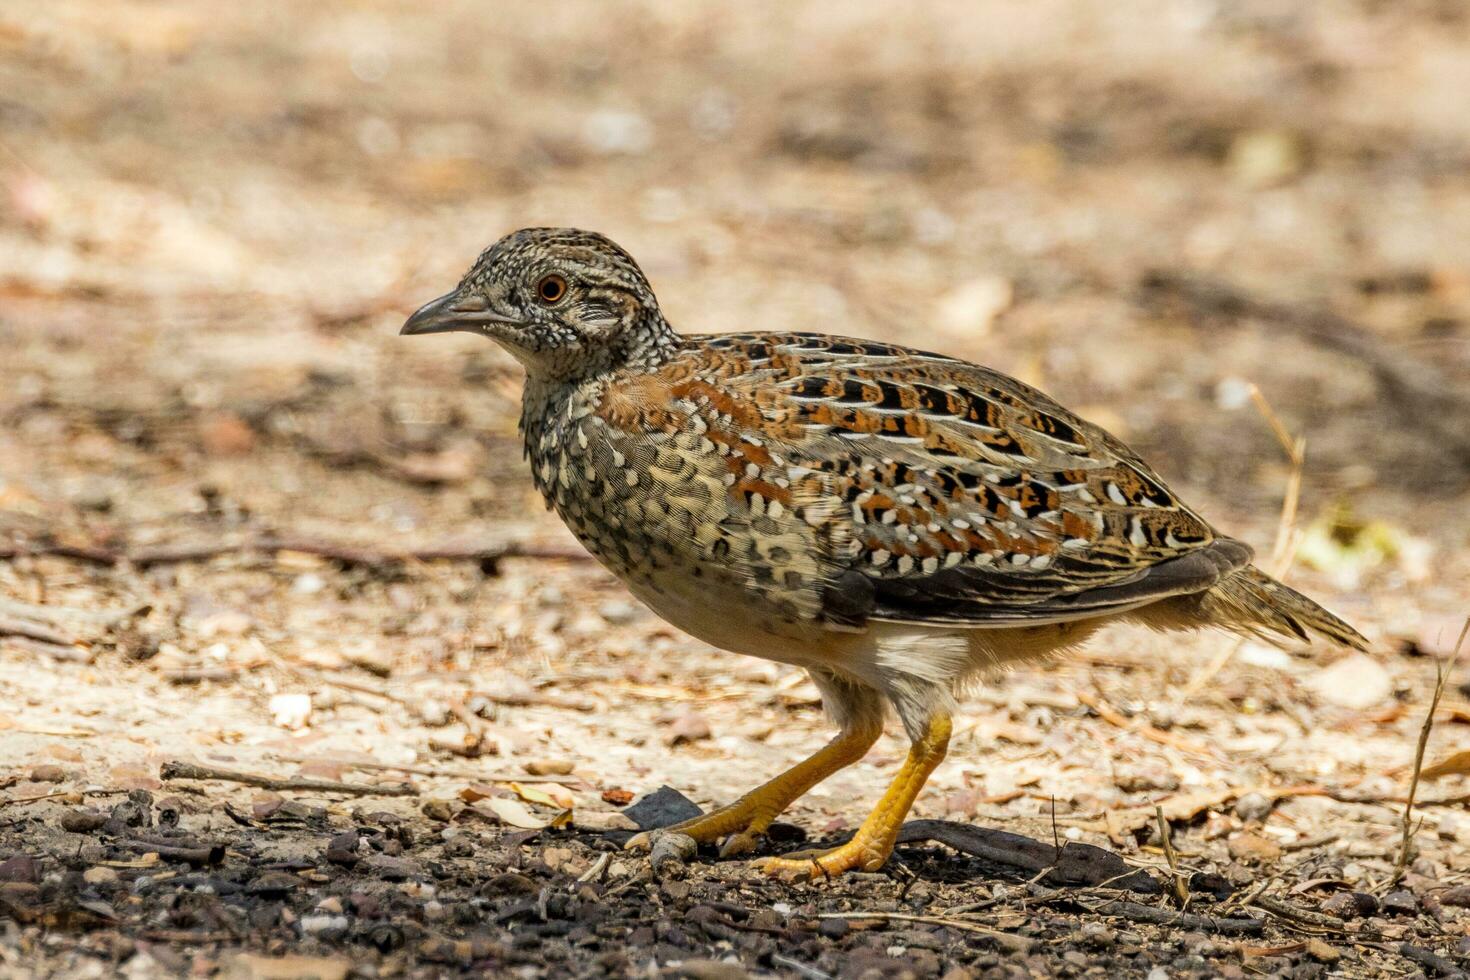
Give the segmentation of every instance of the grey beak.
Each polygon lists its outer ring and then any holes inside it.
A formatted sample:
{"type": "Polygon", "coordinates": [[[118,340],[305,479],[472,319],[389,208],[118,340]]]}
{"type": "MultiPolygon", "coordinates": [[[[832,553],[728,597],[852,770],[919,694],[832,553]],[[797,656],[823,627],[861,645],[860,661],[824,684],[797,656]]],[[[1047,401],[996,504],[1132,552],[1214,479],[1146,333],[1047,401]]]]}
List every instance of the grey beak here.
{"type": "Polygon", "coordinates": [[[463,296],[456,290],[435,299],[420,308],[407,319],[400,331],[400,335],[416,335],[460,331],[481,333],[482,326],[488,323],[503,323],[516,324],[520,321],[491,312],[484,297],[476,295],[463,296]]]}

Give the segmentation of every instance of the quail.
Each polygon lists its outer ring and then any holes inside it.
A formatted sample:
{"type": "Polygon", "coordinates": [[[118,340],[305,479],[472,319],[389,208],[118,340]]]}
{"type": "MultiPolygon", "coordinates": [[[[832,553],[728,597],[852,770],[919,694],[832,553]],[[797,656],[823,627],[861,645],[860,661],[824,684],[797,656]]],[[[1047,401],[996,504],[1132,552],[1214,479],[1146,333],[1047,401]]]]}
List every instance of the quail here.
{"type": "Polygon", "coordinates": [[[827,876],[882,867],[892,851],[900,825],[926,780],[946,754],[957,689],[986,671],[1075,649],[1108,622],[1130,621],[1167,631],[1214,626],[1266,638],[1323,639],[1362,650],[1367,641],[1347,623],[1252,565],[1250,547],[1213,529],[1120,440],[1014,378],[956,358],[890,344],[815,333],[781,332],[681,335],[665,319],[647,280],[630,254],[601,234],[566,228],[526,228],[485,249],[455,290],[418,309],[401,328],[404,335],[466,330],[495,340],[525,367],[520,428],[535,485],[583,545],[661,618],[716,647],[806,669],[839,733],[814,755],[720,809],[672,827],[729,855],[752,851],[776,816],[824,778],[860,759],[877,740],[890,707],[912,742],[906,761],[852,839],[830,850],[763,859],[764,870],[783,876],[827,876]]]}

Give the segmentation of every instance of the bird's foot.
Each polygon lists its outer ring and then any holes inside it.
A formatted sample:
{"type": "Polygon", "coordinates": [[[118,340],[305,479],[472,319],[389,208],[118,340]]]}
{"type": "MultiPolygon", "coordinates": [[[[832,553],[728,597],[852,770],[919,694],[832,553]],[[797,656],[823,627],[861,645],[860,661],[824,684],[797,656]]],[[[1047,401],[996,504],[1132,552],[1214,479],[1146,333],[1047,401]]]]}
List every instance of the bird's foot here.
{"type": "Polygon", "coordinates": [[[846,843],[833,848],[800,851],[781,856],[757,860],[754,864],[761,871],[768,875],[790,881],[808,879],[832,878],[849,871],[877,871],[885,864],[894,847],[892,841],[884,841],[861,832],[846,843]]]}

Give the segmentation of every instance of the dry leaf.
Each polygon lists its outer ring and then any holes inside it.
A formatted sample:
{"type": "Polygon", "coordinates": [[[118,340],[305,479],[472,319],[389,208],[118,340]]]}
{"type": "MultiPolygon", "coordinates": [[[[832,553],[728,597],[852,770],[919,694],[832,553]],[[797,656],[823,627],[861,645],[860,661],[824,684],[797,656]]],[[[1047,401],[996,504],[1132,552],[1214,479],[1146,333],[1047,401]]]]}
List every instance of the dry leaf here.
{"type": "Polygon", "coordinates": [[[568,789],[556,783],[548,783],[537,786],[511,782],[508,786],[521,798],[529,802],[560,809],[572,809],[576,804],[576,798],[568,789]]]}
{"type": "Polygon", "coordinates": [[[1421,774],[1421,779],[1432,780],[1448,775],[1465,775],[1470,774],[1470,750],[1462,750],[1439,762],[1424,769],[1421,774]]]}
{"type": "Polygon", "coordinates": [[[551,823],[536,816],[519,800],[506,797],[489,797],[473,805],[482,812],[487,811],[508,826],[529,830],[537,830],[546,828],[551,823]]]}
{"type": "Polygon", "coordinates": [[[474,803],[495,796],[498,791],[492,786],[481,783],[472,783],[457,793],[459,798],[468,803],[474,803]]]}

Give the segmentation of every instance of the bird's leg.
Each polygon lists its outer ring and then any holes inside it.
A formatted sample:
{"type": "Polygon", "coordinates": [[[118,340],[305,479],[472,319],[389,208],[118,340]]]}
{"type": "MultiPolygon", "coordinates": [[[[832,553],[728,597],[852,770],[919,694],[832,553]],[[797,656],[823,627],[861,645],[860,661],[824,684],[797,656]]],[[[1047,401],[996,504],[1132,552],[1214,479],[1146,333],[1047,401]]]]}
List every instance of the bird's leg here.
{"type": "Polygon", "coordinates": [[[945,757],[952,727],[948,712],[939,711],[931,715],[924,734],[913,743],[906,761],[878,803],[852,838],[846,843],[826,851],[806,852],[758,861],[757,865],[766,873],[781,876],[832,877],[850,870],[874,871],[882,867],[893,850],[899,829],[918,794],[932,772],[945,757]]]}
{"type": "MultiPolygon", "coordinates": [[[[725,839],[721,849],[721,856],[737,855],[754,849],[760,837],[780,813],[819,782],[862,758],[876,741],[882,730],[880,722],[866,721],[844,729],[824,747],[800,763],[720,809],[674,825],[664,830],[685,834],[702,843],[725,839]]],[[[645,832],[635,836],[624,846],[629,849],[646,850],[651,846],[651,833],[645,832]]]]}

